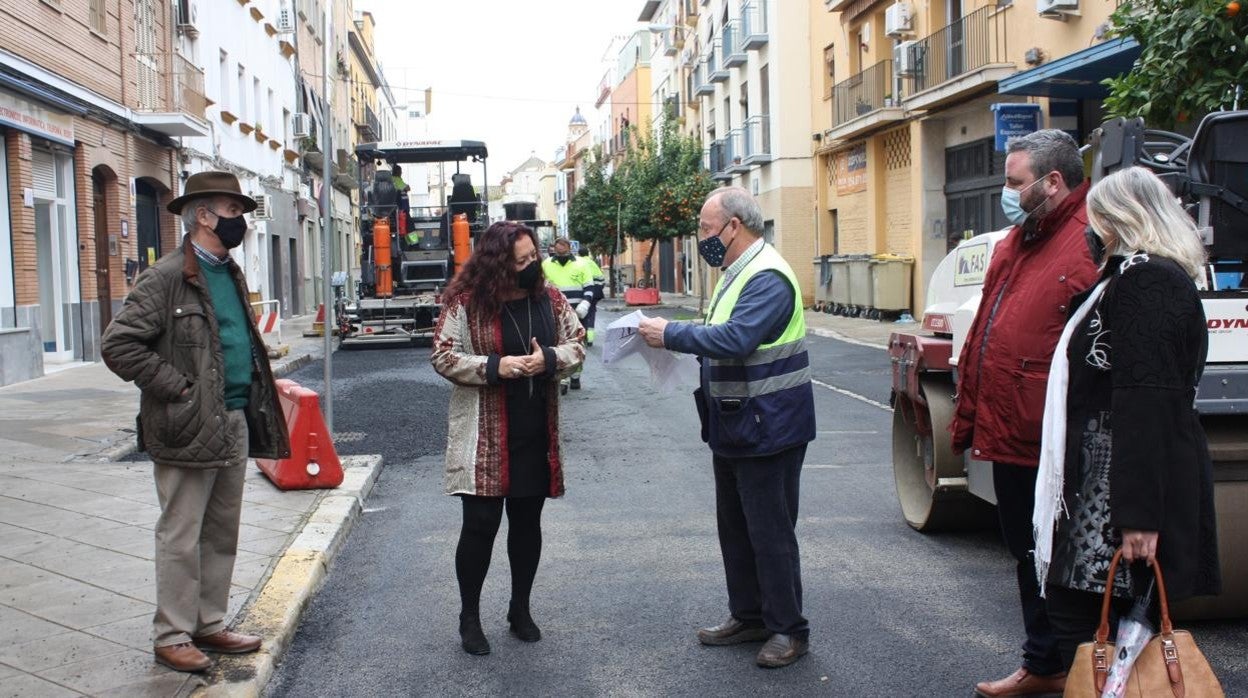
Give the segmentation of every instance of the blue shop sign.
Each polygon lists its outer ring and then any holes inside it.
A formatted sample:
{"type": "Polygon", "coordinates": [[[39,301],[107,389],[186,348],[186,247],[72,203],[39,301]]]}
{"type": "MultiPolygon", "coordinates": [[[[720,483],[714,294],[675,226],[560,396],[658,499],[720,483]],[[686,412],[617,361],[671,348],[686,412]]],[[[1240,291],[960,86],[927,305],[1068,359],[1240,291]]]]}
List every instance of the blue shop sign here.
{"type": "Polygon", "coordinates": [[[1004,151],[1008,140],[1013,137],[1022,136],[1040,130],[1041,106],[1033,104],[1011,103],[998,103],[990,106],[994,113],[995,149],[999,151],[1004,151]]]}

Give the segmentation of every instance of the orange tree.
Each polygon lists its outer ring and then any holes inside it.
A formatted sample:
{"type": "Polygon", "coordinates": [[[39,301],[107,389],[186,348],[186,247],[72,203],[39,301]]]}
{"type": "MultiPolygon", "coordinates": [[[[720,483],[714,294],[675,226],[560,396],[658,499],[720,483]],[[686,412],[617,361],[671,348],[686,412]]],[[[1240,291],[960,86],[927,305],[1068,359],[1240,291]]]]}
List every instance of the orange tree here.
{"type": "MultiPolygon", "coordinates": [[[[697,216],[703,201],[714,185],[702,163],[702,148],[699,139],[680,134],[675,118],[664,112],[656,133],[647,128],[632,131],[626,154],[613,178],[617,180],[622,203],[621,212],[622,229],[627,236],[636,240],[657,242],[695,234],[697,230],[697,216]]],[[[652,260],[656,244],[651,244],[647,259],[652,260]]]]}
{"type": "Polygon", "coordinates": [[[615,251],[617,236],[617,224],[622,197],[619,187],[620,181],[607,175],[605,160],[600,148],[595,148],[586,160],[583,181],[575,190],[568,206],[568,226],[571,236],[581,242],[589,245],[596,254],[609,254],[615,251]]]}
{"type": "Polygon", "coordinates": [[[1248,91],[1238,94],[1248,83],[1248,13],[1241,12],[1240,0],[1126,0],[1111,16],[1111,30],[1114,35],[1134,38],[1143,48],[1130,73],[1103,81],[1110,90],[1103,104],[1108,116],[1143,117],[1147,126],[1171,129],[1178,124],[1197,121],[1206,114],[1248,102],[1248,91]]]}

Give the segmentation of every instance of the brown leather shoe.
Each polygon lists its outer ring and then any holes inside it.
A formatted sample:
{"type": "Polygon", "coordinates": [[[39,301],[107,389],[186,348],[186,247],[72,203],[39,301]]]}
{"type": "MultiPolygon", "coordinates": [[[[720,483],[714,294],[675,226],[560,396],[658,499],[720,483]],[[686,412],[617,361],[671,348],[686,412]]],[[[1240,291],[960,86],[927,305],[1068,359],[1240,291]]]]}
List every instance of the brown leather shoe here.
{"type": "Polygon", "coordinates": [[[1030,696],[1034,697],[1051,695],[1060,696],[1064,691],[1066,680],[1066,672],[1045,676],[1034,674],[1024,667],[1019,669],[1009,676],[995,681],[986,681],[978,683],[975,688],[975,695],[984,698],[1030,696]]]}
{"type": "Polygon", "coordinates": [[[758,666],[768,668],[778,668],[787,666],[795,662],[802,656],[808,653],[809,642],[789,635],[777,633],[771,636],[760,650],[756,658],[758,666]]]}
{"type": "Polygon", "coordinates": [[[187,642],[173,645],[154,647],[155,659],[158,663],[180,672],[200,672],[204,671],[212,666],[213,661],[191,643],[187,642]]]}
{"type": "Polygon", "coordinates": [[[262,638],[258,636],[242,634],[226,629],[210,635],[194,638],[194,644],[204,650],[221,653],[234,654],[250,653],[259,649],[262,643],[262,638]]]}
{"type": "Polygon", "coordinates": [[[722,646],[750,642],[758,642],[766,640],[771,634],[766,628],[760,625],[748,624],[734,617],[730,616],[726,621],[714,627],[699,629],[697,633],[698,639],[702,644],[714,646],[722,646]]]}

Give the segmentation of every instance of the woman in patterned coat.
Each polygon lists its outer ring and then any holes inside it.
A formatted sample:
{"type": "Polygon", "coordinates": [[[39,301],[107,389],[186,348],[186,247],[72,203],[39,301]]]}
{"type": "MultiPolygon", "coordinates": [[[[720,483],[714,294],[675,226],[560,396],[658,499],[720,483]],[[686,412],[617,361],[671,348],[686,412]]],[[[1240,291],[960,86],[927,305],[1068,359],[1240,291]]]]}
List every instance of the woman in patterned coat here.
{"type": "MultiPolygon", "coordinates": [[[[1079,299],[1060,343],[1050,378],[1035,509],[1037,575],[1043,582],[1048,611],[1063,661],[1069,669],[1079,643],[1093,639],[1110,560],[1120,546],[1127,561],[1157,560],[1163,572],[1170,601],[1220,590],[1213,501],[1212,464],[1193,400],[1208,350],[1204,312],[1194,280],[1203,277],[1204,249],[1194,224],[1165,185],[1149,170],[1133,166],[1110,175],[1095,185],[1086,197],[1091,244],[1106,255],[1099,284],[1079,299]]],[[[1151,576],[1132,576],[1125,565],[1118,568],[1115,611],[1128,611],[1133,595],[1142,595],[1151,576]]]]}
{"type": "Polygon", "coordinates": [[[454,384],[450,401],[445,483],[447,493],[462,499],[463,523],[456,553],[456,569],[461,597],[460,632],[463,649],[470,654],[489,654],[490,646],[479,621],[480,592],[489,567],[494,540],[505,508],[509,523],[507,546],[512,575],[512,594],[507,616],[511,632],[523,641],[536,642],[542,636],[530,613],[530,595],[541,552],[541,512],[547,497],[558,497],[565,493],[558,426],[558,381],[584,362],[583,328],[562,293],[543,282],[535,233],[521,224],[503,222],[493,224],[477,239],[474,253],[445,290],[431,357],[433,368],[454,384]]]}

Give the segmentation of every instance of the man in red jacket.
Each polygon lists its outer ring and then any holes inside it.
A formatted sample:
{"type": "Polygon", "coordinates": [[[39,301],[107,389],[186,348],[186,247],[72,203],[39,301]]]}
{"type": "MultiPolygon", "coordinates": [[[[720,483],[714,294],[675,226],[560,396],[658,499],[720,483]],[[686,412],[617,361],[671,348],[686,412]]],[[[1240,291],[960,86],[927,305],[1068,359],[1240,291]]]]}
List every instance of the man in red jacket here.
{"type": "Polygon", "coordinates": [[[1006,678],[976,684],[976,695],[986,698],[1061,693],[1066,679],[1034,572],[1032,519],[1042,420],[1050,362],[1073,297],[1091,286],[1099,274],[1085,237],[1087,222],[1084,203],[1089,184],[1084,179],[1083,164],[1076,141],[1062,130],[1047,129],[1008,141],[1002,207],[1014,227],[996,248],[986,275],[981,303],[959,358],[956,414],[950,426],[955,453],[970,448],[975,459],[993,462],[994,486],[1003,538],[1017,562],[1017,577],[1026,634],[1021,668],[1006,678]]]}

